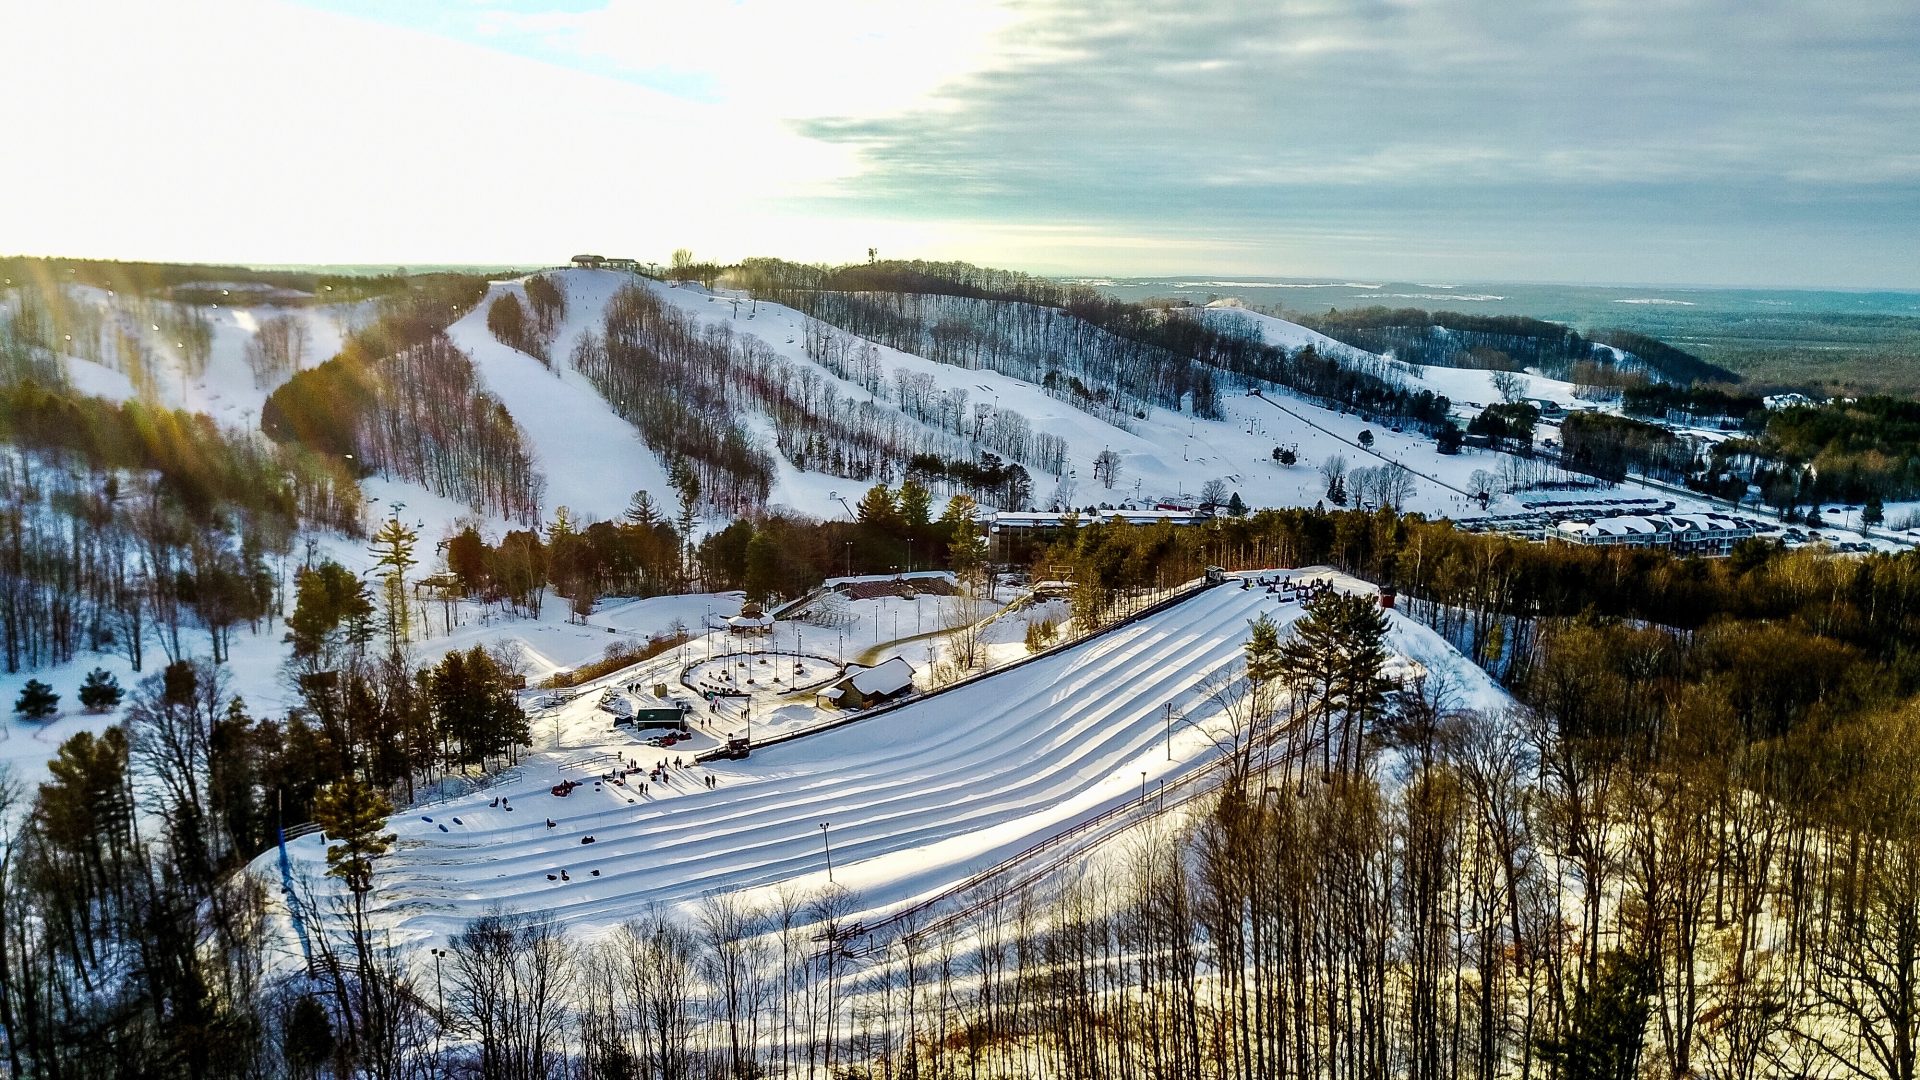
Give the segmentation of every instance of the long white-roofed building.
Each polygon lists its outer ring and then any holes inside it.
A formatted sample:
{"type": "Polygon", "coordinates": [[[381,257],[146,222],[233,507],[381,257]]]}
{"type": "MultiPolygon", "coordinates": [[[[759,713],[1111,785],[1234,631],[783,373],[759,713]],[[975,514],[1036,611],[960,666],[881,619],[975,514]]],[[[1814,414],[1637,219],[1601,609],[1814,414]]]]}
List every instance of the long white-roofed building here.
{"type": "Polygon", "coordinates": [[[1680,553],[1723,557],[1742,539],[1758,535],[1758,526],[1749,520],[1716,514],[1663,514],[1659,515],[1624,515],[1599,518],[1589,521],[1562,521],[1548,533],[1550,538],[1588,546],[1622,546],[1670,549],[1680,553]]]}

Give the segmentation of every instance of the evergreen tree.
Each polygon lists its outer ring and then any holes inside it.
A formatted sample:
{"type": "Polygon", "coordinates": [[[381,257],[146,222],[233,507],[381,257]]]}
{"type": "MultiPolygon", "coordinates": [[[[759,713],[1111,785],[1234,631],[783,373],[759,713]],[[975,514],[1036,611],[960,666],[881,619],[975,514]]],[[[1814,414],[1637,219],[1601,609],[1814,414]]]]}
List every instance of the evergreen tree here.
{"type": "Polygon", "coordinates": [[[373,860],[387,853],[397,838],[397,834],[381,832],[393,809],[391,802],[367,783],[357,778],[349,777],[331,783],[318,794],[313,807],[314,818],[331,842],[326,851],[329,875],[342,879],[355,894],[364,894],[372,889],[373,860]]]}
{"type": "MultiPolygon", "coordinates": [[[[1265,613],[1250,624],[1248,638],[1244,646],[1245,674],[1251,692],[1252,720],[1256,723],[1264,722],[1270,714],[1278,681],[1286,671],[1282,647],[1277,626],[1265,613]]],[[[1240,764],[1243,770],[1251,765],[1250,757],[1242,757],[1240,764]]],[[[1250,755],[1253,739],[1247,739],[1244,752],[1250,755]]]]}
{"type": "Polygon", "coordinates": [[[58,711],[59,696],[50,685],[35,679],[28,679],[15,703],[14,711],[29,720],[43,720],[54,716],[58,711]]]}
{"type": "Polygon", "coordinates": [[[744,586],[747,601],[758,603],[764,603],[779,591],[779,572],[778,551],[772,539],[764,532],[757,532],[749,541],[746,547],[744,586]]]}
{"type": "Polygon", "coordinates": [[[984,566],[988,553],[985,539],[980,535],[978,523],[975,518],[978,508],[974,500],[963,494],[954,497],[941,519],[942,525],[951,529],[952,539],[949,546],[949,561],[955,573],[963,577],[972,575],[984,566]]]}
{"type": "Polygon", "coordinates": [[[487,545],[475,528],[468,526],[448,541],[446,553],[447,570],[454,576],[463,595],[472,595],[482,589],[488,581],[487,564],[487,545]]]}
{"type": "Polygon", "coordinates": [[[314,995],[302,994],[294,1001],[282,1025],[282,1054],[294,1075],[301,1077],[315,1077],[334,1055],[336,1041],[326,1009],[314,995]]]}
{"type": "Polygon", "coordinates": [[[644,490],[634,492],[624,516],[632,524],[645,528],[650,528],[665,521],[664,516],[655,503],[650,493],[644,490]]]}
{"type": "Polygon", "coordinates": [[[1618,949],[1603,955],[1598,976],[1578,993],[1572,1010],[1561,1032],[1540,1041],[1540,1053],[1564,1080],[1635,1080],[1643,1047],[1655,977],[1647,959],[1618,949]]]}
{"type": "Polygon", "coordinates": [[[858,522],[891,536],[898,528],[901,522],[901,515],[893,494],[884,484],[878,484],[870,488],[857,505],[856,514],[858,522]]]}
{"type": "Polygon", "coordinates": [[[338,662],[340,652],[363,649],[369,637],[374,608],[365,586],[354,573],[330,559],[315,568],[302,568],[295,577],[295,610],[286,620],[293,658],[314,670],[329,668],[338,662]]]}
{"type": "Polygon", "coordinates": [[[373,536],[372,543],[377,565],[380,569],[386,613],[386,632],[390,655],[401,655],[411,637],[411,616],[405,575],[417,562],[413,553],[418,533],[401,523],[396,515],[389,518],[373,536]]]}
{"type": "Polygon", "coordinates": [[[1323,768],[1332,771],[1337,749],[1341,769],[1357,771],[1363,759],[1363,746],[1372,723],[1383,710],[1391,685],[1381,673],[1388,655],[1385,640],[1388,620],[1372,598],[1331,591],[1307,603],[1306,615],[1295,623],[1293,636],[1282,646],[1280,664],[1289,682],[1305,689],[1304,703],[1310,719],[1319,714],[1323,768]]]}
{"type": "Polygon", "coordinates": [[[1870,492],[1865,502],[1862,513],[1862,522],[1867,526],[1880,526],[1884,520],[1884,505],[1879,492],[1870,492]]]}
{"type": "Polygon", "coordinates": [[[926,487],[911,478],[900,484],[897,500],[898,514],[910,532],[925,528],[931,521],[932,492],[926,487]]]}
{"type": "Polygon", "coordinates": [[[682,580],[691,580],[694,550],[693,545],[694,527],[698,520],[698,511],[702,490],[699,478],[685,460],[681,459],[674,462],[669,471],[669,479],[679,498],[680,508],[676,526],[682,546],[682,580]]]}
{"type": "Polygon", "coordinates": [[[100,857],[124,849],[130,841],[133,816],[132,792],[128,782],[129,745],[122,729],[113,725],[97,736],[89,732],[78,733],[64,741],[48,765],[49,780],[41,785],[38,803],[40,824],[48,841],[60,850],[84,856],[84,863],[101,873],[100,857]]]}
{"type": "Polygon", "coordinates": [[[461,765],[481,765],[489,758],[504,755],[530,740],[531,732],[506,675],[483,649],[477,646],[464,653],[451,651],[427,674],[426,683],[436,726],[442,743],[452,748],[450,758],[461,765]]]}
{"type": "Polygon", "coordinates": [[[1248,508],[1240,494],[1236,490],[1231,496],[1227,505],[1227,513],[1233,517],[1243,517],[1247,512],[1248,508]]]}
{"type": "Polygon", "coordinates": [[[116,678],[103,668],[96,668],[87,675],[78,692],[79,701],[89,713],[103,713],[117,706],[122,698],[123,692],[116,678]]]}

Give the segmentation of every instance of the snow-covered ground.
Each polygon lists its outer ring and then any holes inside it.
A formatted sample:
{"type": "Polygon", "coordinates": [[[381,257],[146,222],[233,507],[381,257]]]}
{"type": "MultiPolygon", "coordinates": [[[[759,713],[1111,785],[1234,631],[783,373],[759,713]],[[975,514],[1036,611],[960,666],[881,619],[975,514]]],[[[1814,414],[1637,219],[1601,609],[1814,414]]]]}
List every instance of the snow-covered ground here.
{"type": "MultiPolygon", "coordinates": [[[[400,943],[423,946],[491,907],[547,912],[588,933],[658,906],[690,904],[713,890],[803,890],[828,883],[826,844],[832,844],[832,883],[850,890],[860,912],[874,913],[936,892],[1034,843],[1205,767],[1234,725],[1215,694],[1240,658],[1249,622],[1264,613],[1287,627],[1303,609],[1267,590],[1227,584],[1085,643],[854,724],[756,752],[748,761],[657,767],[687,755],[682,748],[659,749],[613,725],[589,693],[538,722],[553,731],[551,744],[526,758],[516,774],[483,792],[394,818],[395,850],[378,864],[379,900],[373,917],[400,943]],[[618,783],[599,779],[617,761],[638,761],[641,771],[618,783]],[[563,798],[547,790],[564,778],[583,784],[563,798]]],[[[1392,615],[1395,671],[1446,680],[1464,703],[1500,706],[1507,699],[1486,677],[1426,629],[1392,615]]],[[[289,844],[297,871],[323,889],[325,838],[315,834],[289,844]]],[[[1345,588],[1372,593],[1366,583],[1324,571],[1345,588]]],[[[270,852],[258,867],[272,873],[270,852]]]]}

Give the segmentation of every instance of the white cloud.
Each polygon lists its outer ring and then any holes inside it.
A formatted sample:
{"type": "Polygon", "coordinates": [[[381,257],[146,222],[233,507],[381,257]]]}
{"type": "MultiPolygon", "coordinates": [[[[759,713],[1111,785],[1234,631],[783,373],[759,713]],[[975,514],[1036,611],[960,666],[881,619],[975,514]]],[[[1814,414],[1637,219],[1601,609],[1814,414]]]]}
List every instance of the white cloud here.
{"type": "Polygon", "coordinates": [[[589,11],[528,14],[494,13],[500,26],[541,36],[553,47],[655,79],[679,76],[727,103],[782,117],[869,116],[927,104],[940,86],[983,67],[1003,52],[1003,39],[1021,20],[1004,0],[611,0],[605,7],[589,11]]]}

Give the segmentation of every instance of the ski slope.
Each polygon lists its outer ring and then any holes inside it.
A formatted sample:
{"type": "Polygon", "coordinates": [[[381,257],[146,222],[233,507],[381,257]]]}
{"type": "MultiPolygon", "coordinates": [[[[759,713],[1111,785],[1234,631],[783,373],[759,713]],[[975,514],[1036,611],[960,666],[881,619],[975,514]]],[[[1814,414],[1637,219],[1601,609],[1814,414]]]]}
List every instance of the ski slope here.
{"type": "Polygon", "coordinates": [[[486,300],[448,329],[449,338],[471,358],[486,387],[500,399],[516,421],[547,482],[545,511],[564,505],[578,517],[609,521],[622,515],[635,491],[647,489],[660,504],[672,506],[673,497],[664,467],[633,426],[620,417],[589,381],[570,367],[572,347],[582,334],[601,325],[607,303],[620,286],[636,279],[616,271],[572,270],[555,273],[567,296],[567,309],[552,346],[553,368],[497,340],[486,325],[487,310],[495,297],[511,292],[525,299],[521,282],[493,282],[486,300]]]}
{"type": "MultiPolygon", "coordinates": [[[[245,301],[256,294],[244,288],[234,294],[235,304],[185,305],[166,300],[125,295],[89,285],[61,285],[67,302],[96,311],[101,319],[97,340],[76,344],[60,359],[66,379],[81,393],[126,402],[140,396],[127,372],[128,358],[121,355],[122,339],[143,348],[150,371],[152,398],[159,405],[208,415],[225,428],[254,428],[267,396],[293,373],[276,374],[264,385],[257,385],[245,355],[262,322],[281,316],[293,317],[305,330],[306,344],[299,367],[313,368],[338,354],[348,332],[372,317],[373,304],[248,305],[245,301]],[[204,370],[190,372],[180,345],[154,321],[156,312],[190,307],[207,319],[212,335],[204,370]]],[[[10,313],[0,301],[0,318],[10,313]]]]}
{"type": "MultiPolygon", "coordinates": [[[[1288,397],[1286,414],[1255,398],[1222,396],[1223,419],[1207,420],[1155,406],[1123,430],[1055,398],[1038,385],[987,370],[956,367],[868,341],[878,353],[885,382],[896,368],[931,374],[938,390],[964,390],[973,403],[989,402],[1024,415],[1036,429],[1060,435],[1069,446],[1066,506],[1116,504],[1125,500],[1193,502],[1206,481],[1220,478],[1250,506],[1310,506],[1324,497],[1326,483],[1315,470],[1327,458],[1339,454],[1355,467],[1404,458],[1419,462],[1414,468],[1465,489],[1474,470],[1497,468],[1496,453],[1438,456],[1432,440],[1413,432],[1401,433],[1288,397]],[[1094,482],[1093,458],[1108,448],[1120,455],[1119,481],[1110,487],[1094,482]],[[1297,445],[1300,461],[1284,468],[1273,459],[1273,450],[1281,444],[1297,445]],[[1362,452],[1353,440],[1369,428],[1376,438],[1375,453],[1362,452]]],[[[871,395],[815,364],[804,354],[806,315],[767,301],[735,307],[729,294],[645,281],[661,298],[708,323],[728,322],[736,334],[753,334],[793,364],[813,368],[822,380],[859,401],[871,395]]],[[[845,512],[828,494],[863,491],[865,482],[800,471],[781,458],[771,502],[829,518],[845,512]]],[[[1447,487],[1423,484],[1407,509],[1456,517],[1474,516],[1480,509],[1447,487]]],[[[1061,491],[1057,477],[1034,471],[1032,500],[1035,507],[1051,507],[1061,491]]]]}
{"type": "MultiPolygon", "coordinates": [[[[631,786],[593,783],[605,757],[567,769],[551,759],[530,759],[517,782],[392,820],[397,849],[378,863],[377,923],[414,946],[455,931],[468,919],[493,907],[542,912],[591,933],[658,906],[687,905],[714,891],[813,890],[829,882],[823,837],[832,844],[832,884],[850,890],[856,910],[872,913],[932,894],[1049,836],[1139,798],[1143,789],[1187,775],[1214,759],[1232,724],[1211,696],[1240,658],[1249,622],[1265,613],[1284,626],[1301,616],[1301,605],[1230,582],[1084,644],[837,730],[758,751],[747,761],[671,771],[672,785],[651,784],[643,797],[631,786]],[[586,784],[563,799],[546,791],[565,774],[586,784]],[[1184,719],[1169,732],[1165,709],[1169,702],[1184,719]],[[488,805],[504,794],[513,810],[488,805]]],[[[1462,695],[1476,702],[1505,696],[1428,631],[1395,615],[1394,641],[1416,643],[1423,667],[1472,684],[1462,695]]],[[[288,845],[297,869],[319,880],[325,869],[323,837],[314,834],[288,845]]],[[[606,749],[649,765],[673,752],[644,748],[635,740],[606,749]]],[[[1341,576],[1340,586],[1370,593],[1372,586],[1341,576]]]]}
{"type": "MultiPolygon", "coordinates": [[[[1218,478],[1252,507],[1312,506],[1326,497],[1320,466],[1337,455],[1351,468],[1403,463],[1417,474],[1415,491],[1402,509],[1453,518],[1473,518],[1485,512],[1466,495],[1481,489],[1473,474],[1498,472],[1506,455],[1492,450],[1440,455],[1432,438],[1316,405],[1273,388],[1264,399],[1223,395],[1220,419],[1210,420],[1155,406],[1118,427],[1054,397],[1035,384],[984,369],[957,367],[849,335],[877,353],[884,385],[899,371],[931,374],[936,392],[964,392],[970,402],[1019,412],[1038,430],[1060,435],[1070,448],[1064,476],[1032,470],[1031,508],[1173,502],[1192,506],[1204,484],[1218,478]],[[1094,481],[1093,459],[1105,449],[1119,454],[1118,481],[1109,487],[1094,481]],[[1293,446],[1299,461],[1289,468],[1273,459],[1277,447],[1293,446]]],[[[595,517],[615,517],[634,490],[666,491],[664,470],[657,458],[569,363],[573,341],[600,322],[608,299],[623,285],[633,284],[708,326],[725,324],[735,336],[752,337],[851,401],[869,400],[908,427],[929,430],[888,401],[816,364],[804,352],[810,317],[783,305],[691,285],[676,285],[612,271],[562,270],[548,272],[569,293],[569,310],[553,350],[554,370],[497,342],[485,326],[485,305],[455,325],[451,335],[473,357],[487,382],[509,407],[547,473],[549,509],[560,504],[595,517]]],[[[1462,403],[1497,400],[1489,371],[1406,367],[1286,321],[1232,306],[1205,308],[1204,318],[1252,320],[1269,342],[1292,350],[1311,345],[1414,386],[1425,386],[1462,403]]],[[[736,418],[776,459],[770,505],[830,519],[847,513],[837,494],[850,502],[872,482],[797,468],[775,448],[771,420],[745,403],[736,418]]],[[[1525,374],[1528,395],[1573,401],[1571,384],[1525,374]]],[[[519,282],[496,283],[494,293],[521,289],[519,282]]]]}

